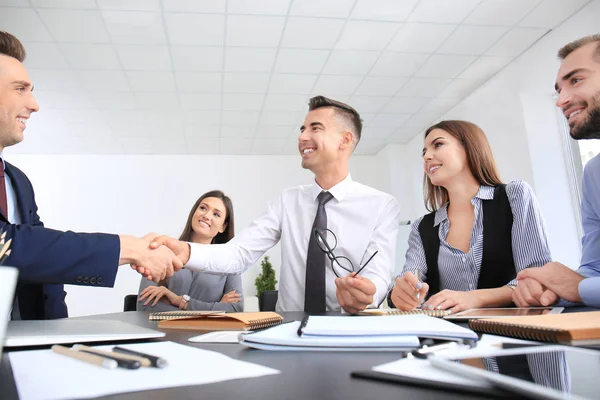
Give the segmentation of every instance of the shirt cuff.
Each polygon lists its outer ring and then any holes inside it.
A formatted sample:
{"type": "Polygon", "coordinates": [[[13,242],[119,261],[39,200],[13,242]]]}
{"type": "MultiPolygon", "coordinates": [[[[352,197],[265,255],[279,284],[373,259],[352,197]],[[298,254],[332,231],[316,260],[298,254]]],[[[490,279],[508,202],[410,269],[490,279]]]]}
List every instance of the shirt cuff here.
{"type": "Polygon", "coordinates": [[[190,250],[190,254],[188,262],[185,265],[186,268],[192,270],[200,270],[202,265],[203,257],[203,248],[205,245],[189,242],[190,250]]]}
{"type": "Polygon", "coordinates": [[[578,287],[579,294],[584,304],[590,307],[600,308],[600,277],[591,277],[582,280],[579,284],[578,287]]]}

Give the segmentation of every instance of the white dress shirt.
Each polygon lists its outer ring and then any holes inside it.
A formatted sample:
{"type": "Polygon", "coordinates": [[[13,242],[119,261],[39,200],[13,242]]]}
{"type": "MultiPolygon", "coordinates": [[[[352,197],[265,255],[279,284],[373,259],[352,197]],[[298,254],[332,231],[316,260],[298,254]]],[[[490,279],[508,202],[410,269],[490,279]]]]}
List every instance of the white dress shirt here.
{"type": "MultiPolygon", "coordinates": [[[[252,222],[250,226],[226,244],[208,245],[190,243],[191,253],[186,268],[220,274],[236,274],[244,271],[281,240],[282,262],[279,280],[278,311],[300,311],[304,309],[306,263],[309,239],[317,208],[317,197],[323,189],[314,183],[284,190],[278,197],[270,202],[264,215],[252,222]]],[[[350,175],[328,191],[335,197],[325,205],[329,228],[337,237],[337,245],[333,251],[335,255],[349,257],[357,270],[375,251],[379,252],[360,274],[375,283],[377,290],[373,304],[377,305],[386,293],[395,266],[396,240],[399,224],[399,205],[391,195],[352,181],[350,175]]],[[[326,310],[341,310],[336,295],[335,275],[331,268],[331,263],[326,257],[326,310]]]]}

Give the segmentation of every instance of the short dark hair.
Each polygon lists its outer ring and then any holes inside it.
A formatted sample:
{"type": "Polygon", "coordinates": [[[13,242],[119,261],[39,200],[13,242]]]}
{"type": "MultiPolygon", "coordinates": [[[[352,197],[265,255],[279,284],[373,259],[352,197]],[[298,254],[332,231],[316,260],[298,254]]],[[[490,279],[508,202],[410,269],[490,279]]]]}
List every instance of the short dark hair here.
{"type": "Polygon", "coordinates": [[[187,221],[183,231],[178,240],[187,241],[191,241],[193,232],[192,225],[192,220],[196,210],[204,199],[212,197],[222,200],[226,208],[225,212],[226,212],[224,224],[226,224],[225,229],[222,233],[218,233],[212,240],[211,244],[221,244],[226,243],[234,237],[234,213],[231,199],[219,190],[213,190],[203,194],[194,204],[189,213],[187,221]]]}
{"type": "Polygon", "coordinates": [[[22,43],[16,37],[9,33],[4,31],[0,31],[0,54],[15,58],[22,63],[26,57],[26,51],[22,43]]]}
{"type": "Polygon", "coordinates": [[[362,125],[362,121],[358,112],[350,106],[344,103],[322,96],[314,96],[309,101],[309,112],[319,108],[328,107],[333,107],[338,116],[344,118],[344,121],[350,125],[351,132],[355,135],[356,139],[355,147],[361,139],[362,125]]]}
{"type": "Polygon", "coordinates": [[[592,34],[594,35],[589,35],[571,42],[561,48],[558,52],[558,58],[563,60],[570,54],[574,51],[581,47],[590,43],[596,42],[596,49],[594,55],[595,58],[600,61],[600,34],[592,34]]]}

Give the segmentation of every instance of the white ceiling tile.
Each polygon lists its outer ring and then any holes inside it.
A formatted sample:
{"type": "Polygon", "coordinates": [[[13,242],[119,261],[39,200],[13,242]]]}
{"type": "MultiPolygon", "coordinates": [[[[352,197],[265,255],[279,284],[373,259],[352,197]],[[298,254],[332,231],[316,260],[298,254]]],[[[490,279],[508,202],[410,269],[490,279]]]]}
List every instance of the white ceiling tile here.
{"type": "Polygon", "coordinates": [[[212,93],[221,93],[222,85],[222,74],[217,72],[212,73],[189,71],[177,71],[175,75],[178,91],[183,92],[212,93]]]}
{"type": "Polygon", "coordinates": [[[269,74],[265,73],[224,73],[224,83],[223,89],[224,93],[266,93],[269,82],[269,74]]]}
{"type": "Polygon", "coordinates": [[[457,76],[469,66],[472,62],[476,60],[477,56],[451,55],[439,55],[435,54],[430,57],[428,61],[424,64],[414,76],[416,77],[439,78],[453,78],[457,76]]]}
{"type": "Polygon", "coordinates": [[[106,44],[87,44],[65,43],[60,43],[59,45],[63,53],[71,66],[76,69],[120,69],[121,65],[116,52],[114,46],[106,44]]]}
{"type": "Polygon", "coordinates": [[[100,9],[109,10],[121,10],[144,11],[160,11],[160,0],[97,0],[98,6],[100,9]]]}
{"type": "Polygon", "coordinates": [[[101,110],[132,110],[137,108],[137,106],[133,92],[106,92],[94,91],[89,94],[94,105],[101,110]]]}
{"type": "Polygon", "coordinates": [[[220,111],[214,110],[216,111],[189,111],[184,113],[182,120],[183,125],[200,126],[198,125],[205,126],[219,125],[221,117],[220,111]]]}
{"type": "Polygon", "coordinates": [[[231,14],[250,14],[273,15],[286,15],[289,7],[290,0],[227,0],[227,12],[231,14]]]}
{"type": "Polygon", "coordinates": [[[299,112],[305,108],[308,100],[308,96],[304,95],[293,95],[267,94],[264,104],[263,109],[266,111],[295,111],[299,112]]]}
{"type": "Polygon", "coordinates": [[[219,142],[219,154],[225,155],[229,155],[248,154],[253,145],[253,138],[221,138],[219,142]]]}
{"type": "Polygon", "coordinates": [[[418,128],[424,131],[425,129],[432,125],[438,116],[431,114],[414,114],[405,122],[404,127],[413,127],[418,128]]]}
{"type": "Polygon", "coordinates": [[[472,92],[483,84],[486,80],[476,79],[456,79],[448,85],[440,94],[439,97],[454,97],[465,98],[472,92]]]}
{"type": "Polygon", "coordinates": [[[291,49],[281,49],[278,54],[275,69],[276,72],[289,73],[310,74],[308,73],[319,73],[323,67],[330,51],[324,50],[313,50],[291,49]]]}
{"type": "Polygon", "coordinates": [[[421,108],[420,112],[426,114],[442,115],[448,111],[461,101],[461,98],[443,98],[439,97],[433,99],[422,108],[421,108]]]}
{"type": "Polygon", "coordinates": [[[264,111],[261,115],[259,122],[260,125],[270,126],[281,126],[279,125],[291,126],[295,124],[298,119],[298,112],[294,111],[264,111]]]}
{"type": "Polygon", "coordinates": [[[164,16],[167,29],[169,43],[176,45],[223,45],[224,39],[225,15],[195,14],[167,14],[164,16]]]}
{"type": "Polygon", "coordinates": [[[394,21],[405,21],[419,0],[405,0],[401,1],[395,0],[358,0],[355,5],[350,18],[355,19],[377,20],[394,21]]]}
{"type": "Polygon", "coordinates": [[[294,125],[258,125],[255,132],[255,137],[260,138],[287,138],[298,131],[298,126],[294,125]]]}
{"type": "Polygon", "coordinates": [[[362,76],[342,75],[321,75],[317,81],[312,91],[314,93],[320,93],[325,96],[328,96],[332,94],[341,95],[349,95],[353,93],[361,82],[363,78],[362,76]]]}
{"type": "Polygon", "coordinates": [[[318,75],[285,74],[272,74],[268,92],[270,93],[279,94],[310,94],[318,75]]]}
{"type": "Polygon", "coordinates": [[[51,91],[68,90],[81,90],[81,82],[76,74],[70,70],[47,70],[35,69],[31,68],[28,72],[35,88],[36,95],[38,90],[51,91]]]}
{"type": "MultiPolygon", "coordinates": [[[[0,6],[15,7],[30,7],[30,4],[27,3],[22,0],[0,0],[0,6]]],[[[92,1],[93,3],[93,0],[89,0],[92,1]]]]}
{"type": "Polygon", "coordinates": [[[428,53],[433,53],[446,39],[455,29],[457,25],[441,24],[415,23],[406,23],[400,29],[386,50],[405,52],[428,53]]]}
{"type": "Polygon", "coordinates": [[[344,21],[340,20],[320,18],[298,18],[290,17],[287,21],[282,41],[281,46],[285,48],[329,49],[333,47],[337,41],[344,26],[344,21]]]}
{"type": "Polygon", "coordinates": [[[349,104],[359,112],[359,114],[366,113],[377,113],[390,101],[391,97],[385,96],[354,96],[350,99],[349,104]]]}
{"type": "Polygon", "coordinates": [[[281,151],[282,156],[283,155],[293,155],[297,156],[299,155],[298,144],[297,136],[293,137],[289,136],[291,137],[288,137],[281,151]]]}
{"type": "Polygon", "coordinates": [[[144,133],[148,136],[157,137],[182,137],[184,136],[179,110],[167,111],[160,109],[155,110],[151,110],[142,112],[143,120],[144,121],[143,128],[144,133]]]}
{"type": "Polygon", "coordinates": [[[179,109],[179,102],[178,98],[177,93],[161,92],[163,93],[153,92],[135,92],[135,96],[137,104],[140,109],[154,110],[174,110],[179,109]]]}
{"type": "Polygon", "coordinates": [[[171,61],[168,48],[164,46],[134,45],[117,45],[116,48],[120,59],[124,68],[132,70],[171,70],[171,61]]]}
{"type": "Polygon", "coordinates": [[[176,92],[175,80],[171,71],[130,71],[126,73],[132,90],[137,91],[166,92],[176,92]]]}
{"type": "Polygon", "coordinates": [[[71,42],[98,43],[108,43],[110,39],[105,27],[102,17],[99,11],[85,10],[46,9],[39,9],[38,12],[48,29],[56,41],[71,42]]]}
{"type": "Polygon", "coordinates": [[[145,112],[133,110],[124,110],[116,109],[114,110],[109,110],[104,112],[106,122],[114,131],[118,133],[118,136],[144,136],[145,134],[139,131],[138,127],[145,124],[145,112]]]}
{"type": "Polygon", "coordinates": [[[363,126],[367,126],[370,122],[375,116],[377,114],[373,113],[362,113],[361,111],[360,116],[363,122],[363,126]]]}
{"type": "Polygon", "coordinates": [[[295,0],[292,5],[289,14],[297,16],[312,16],[323,17],[344,18],[348,17],[353,6],[354,0],[329,0],[325,1],[319,0],[295,0]]]}
{"type": "MultiPolygon", "coordinates": [[[[86,9],[93,9],[97,8],[95,0],[30,0],[32,6],[37,7],[63,8],[86,9]]],[[[24,0],[19,0],[22,5],[24,0]]]]}
{"type": "Polygon", "coordinates": [[[230,72],[270,72],[274,64],[276,53],[276,49],[256,48],[226,48],[225,59],[225,71],[230,72]]]}
{"type": "Polygon", "coordinates": [[[256,125],[259,118],[260,112],[256,111],[222,111],[222,126],[249,126],[256,125]]]}
{"type": "Polygon", "coordinates": [[[223,94],[223,110],[239,110],[243,111],[260,110],[262,106],[264,95],[260,94],[223,94]]]}
{"type": "Polygon", "coordinates": [[[410,77],[420,69],[429,57],[429,55],[421,54],[407,54],[388,52],[384,52],[377,61],[370,73],[370,75],[405,77],[410,77]]]}
{"type": "Polygon", "coordinates": [[[387,140],[388,143],[407,143],[413,139],[418,135],[422,135],[424,133],[419,128],[411,127],[401,127],[394,132],[387,140]]]}
{"type": "Polygon", "coordinates": [[[335,49],[358,50],[383,50],[387,45],[395,34],[402,24],[385,22],[361,21],[348,21],[340,38],[335,45],[335,49]]]}
{"type": "Polygon", "coordinates": [[[448,38],[444,43],[437,51],[438,53],[457,54],[467,54],[478,55],[483,53],[488,49],[503,35],[507,32],[509,28],[503,27],[473,26],[459,26],[448,38]]]}
{"type": "Polygon", "coordinates": [[[371,68],[381,53],[374,51],[361,51],[339,50],[333,50],[323,70],[323,73],[330,74],[366,74],[371,68]]]}
{"type": "Polygon", "coordinates": [[[187,154],[219,154],[219,145],[220,139],[216,138],[196,138],[198,139],[186,138],[187,148],[187,154]]]}
{"type": "Polygon", "coordinates": [[[575,12],[585,5],[590,0],[571,0],[567,1],[561,0],[545,0],[522,20],[518,24],[519,26],[528,27],[554,28],[567,19],[575,12]]]}
{"type": "Polygon", "coordinates": [[[391,100],[381,111],[383,113],[401,113],[410,114],[418,112],[423,106],[431,100],[431,98],[408,97],[410,98],[397,97],[391,100]]]}
{"type": "Polygon", "coordinates": [[[232,15],[227,17],[227,27],[226,42],[227,46],[274,47],[278,47],[283,29],[285,17],[269,16],[254,16],[232,15]]]}
{"type": "Polygon", "coordinates": [[[117,140],[119,144],[124,150],[127,154],[154,154],[154,148],[150,138],[132,137],[118,137],[117,140]]]}
{"type": "Polygon", "coordinates": [[[177,46],[170,46],[173,63],[173,68],[176,70],[199,71],[221,71],[223,67],[223,48],[219,47],[177,46]]]}
{"type": "Polygon", "coordinates": [[[473,10],[476,7],[480,0],[454,0],[450,1],[444,0],[421,0],[408,19],[409,21],[422,22],[449,23],[461,23],[473,10]]]}
{"type": "Polygon", "coordinates": [[[184,129],[185,136],[187,140],[193,139],[208,138],[216,138],[220,137],[220,125],[214,126],[193,125],[191,126],[185,126],[184,129]]]}
{"type": "Polygon", "coordinates": [[[253,138],[256,129],[256,125],[250,125],[248,126],[225,126],[221,127],[220,133],[220,137],[225,138],[253,138]]]}
{"type": "Polygon", "coordinates": [[[259,139],[255,139],[253,144],[252,153],[256,154],[279,155],[287,139],[265,139],[261,138],[259,139]]]}
{"type": "Polygon", "coordinates": [[[376,115],[370,123],[370,127],[400,127],[410,118],[410,114],[385,114],[381,113],[376,115]]]}
{"type": "Polygon", "coordinates": [[[481,2],[478,6],[466,19],[464,23],[479,25],[493,25],[513,26],[535,7],[542,0],[487,0],[481,2]]]}
{"type": "Polygon", "coordinates": [[[77,74],[84,87],[88,90],[93,91],[127,91],[131,90],[127,77],[123,71],[115,70],[116,71],[108,70],[84,70],[82,71],[78,71],[77,74]]]}
{"type": "Polygon", "coordinates": [[[179,93],[179,96],[181,103],[182,108],[186,110],[219,110],[221,107],[221,96],[217,94],[193,93],[179,93]]]}
{"type": "Polygon", "coordinates": [[[167,12],[183,12],[206,13],[226,13],[226,0],[162,0],[164,10],[167,12]]]}
{"type": "Polygon", "coordinates": [[[460,78],[481,79],[489,79],[514,59],[511,57],[485,56],[480,57],[473,63],[459,76],[460,78]]]}
{"type": "Polygon", "coordinates": [[[451,79],[431,78],[411,78],[401,89],[397,96],[402,97],[435,97],[452,81],[451,79]]]}
{"type": "Polygon", "coordinates": [[[513,28],[490,49],[486,53],[486,55],[505,56],[509,56],[516,57],[532,45],[549,31],[544,28],[513,28]]]}
{"type": "Polygon", "coordinates": [[[102,15],[106,24],[106,27],[112,39],[113,43],[126,44],[166,44],[166,39],[165,32],[163,26],[162,17],[161,13],[155,12],[123,11],[103,11],[102,15]]]}
{"type": "Polygon", "coordinates": [[[33,9],[25,8],[7,8],[0,8],[0,26],[2,26],[2,30],[9,32],[17,37],[22,41],[52,41],[53,39],[42,23],[33,9]]]}
{"type": "Polygon", "coordinates": [[[23,43],[23,44],[27,52],[27,56],[25,60],[24,65],[28,68],[64,69],[69,68],[69,66],[65,58],[56,44],[52,43],[28,42],[23,43]]]}
{"type": "Polygon", "coordinates": [[[187,143],[184,137],[177,136],[175,137],[171,136],[168,138],[152,138],[151,140],[154,151],[153,154],[187,154],[187,143]]]}
{"type": "Polygon", "coordinates": [[[407,78],[381,77],[371,77],[367,76],[357,89],[355,93],[357,95],[389,96],[393,95],[407,82],[407,78]]]}
{"type": "Polygon", "coordinates": [[[363,143],[362,139],[355,151],[355,154],[360,155],[374,155],[378,153],[385,145],[384,139],[380,138],[376,138],[372,140],[365,140],[363,143]]]}
{"type": "Polygon", "coordinates": [[[376,138],[386,138],[395,131],[396,128],[392,127],[373,127],[369,126],[364,128],[361,134],[361,142],[364,140],[368,140],[376,138]]]}

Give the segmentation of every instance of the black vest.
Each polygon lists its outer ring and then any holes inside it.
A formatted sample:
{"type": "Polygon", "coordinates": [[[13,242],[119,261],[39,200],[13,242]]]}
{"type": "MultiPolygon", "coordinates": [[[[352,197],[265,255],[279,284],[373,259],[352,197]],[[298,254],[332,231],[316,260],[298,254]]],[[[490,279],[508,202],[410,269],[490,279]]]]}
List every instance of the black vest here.
{"type": "MultiPolygon", "coordinates": [[[[493,200],[483,200],[483,249],[482,260],[478,282],[477,289],[485,289],[501,287],[516,277],[512,248],[512,233],[513,217],[511,207],[506,192],[505,185],[500,185],[495,187],[493,200]]],[[[440,244],[439,233],[439,225],[434,227],[435,211],[424,217],[418,227],[425,253],[428,271],[426,280],[429,286],[428,297],[440,291],[440,280],[438,262],[440,244]]]]}

